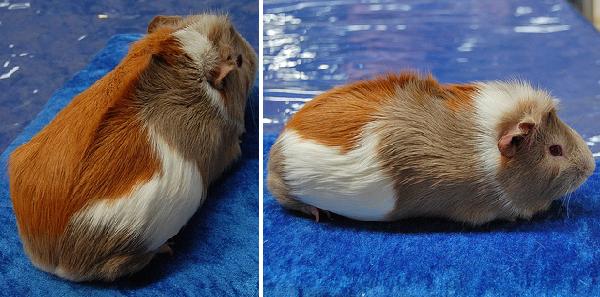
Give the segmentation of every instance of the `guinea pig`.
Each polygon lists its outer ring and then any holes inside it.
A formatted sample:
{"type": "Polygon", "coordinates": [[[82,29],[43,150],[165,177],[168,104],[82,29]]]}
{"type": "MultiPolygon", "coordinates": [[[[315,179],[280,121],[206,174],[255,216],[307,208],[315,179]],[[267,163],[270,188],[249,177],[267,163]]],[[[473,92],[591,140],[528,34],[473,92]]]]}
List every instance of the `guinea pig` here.
{"type": "Polygon", "coordinates": [[[595,164],[591,152],[581,137],[557,116],[557,99],[546,92],[521,81],[503,82],[499,81],[464,84],[440,84],[433,78],[410,72],[404,72],[335,88],[314,98],[292,116],[271,149],[268,167],[268,188],[283,207],[319,217],[320,210],[363,221],[389,221],[412,217],[440,217],[476,225],[499,219],[514,220],[518,218],[529,219],[533,214],[547,209],[552,201],[574,190],[592,174],[595,164]]]}
{"type": "Polygon", "coordinates": [[[204,202],[208,186],[241,155],[240,137],[244,130],[244,113],[246,101],[254,81],[257,63],[253,49],[236,30],[226,16],[203,14],[184,17],[155,17],[148,27],[148,34],[131,46],[126,56],[114,69],[77,96],[42,130],[27,143],[17,148],[9,158],[10,191],[20,235],[24,249],[34,265],[40,269],[72,281],[111,280],[139,271],[158,253],[171,251],[166,242],[177,233],[204,202]]]}

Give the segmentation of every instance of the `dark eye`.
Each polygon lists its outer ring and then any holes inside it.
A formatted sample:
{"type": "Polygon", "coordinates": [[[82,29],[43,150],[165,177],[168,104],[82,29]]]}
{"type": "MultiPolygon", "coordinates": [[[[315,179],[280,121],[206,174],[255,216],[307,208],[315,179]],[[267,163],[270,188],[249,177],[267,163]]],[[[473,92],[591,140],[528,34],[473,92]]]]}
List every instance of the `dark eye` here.
{"type": "Polygon", "coordinates": [[[243,62],[243,58],[242,55],[238,55],[237,59],[236,60],[237,66],[240,67],[241,67],[243,62]]]}
{"type": "Polygon", "coordinates": [[[563,151],[561,146],[559,145],[551,145],[549,148],[551,155],[556,156],[561,156],[563,155],[563,151]]]}

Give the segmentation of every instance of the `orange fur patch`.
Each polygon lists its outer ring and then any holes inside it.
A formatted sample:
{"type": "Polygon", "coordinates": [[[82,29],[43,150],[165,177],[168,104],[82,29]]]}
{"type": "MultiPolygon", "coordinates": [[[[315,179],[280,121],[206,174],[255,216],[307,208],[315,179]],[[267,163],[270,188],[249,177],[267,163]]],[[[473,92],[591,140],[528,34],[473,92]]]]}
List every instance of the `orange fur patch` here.
{"type": "Polygon", "coordinates": [[[136,82],[151,60],[152,56],[158,54],[167,61],[182,55],[178,42],[171,35],[173,29],[160,29],[132,45],[126,58],[113,70],[85,91],[75,97],[71,103],[57,115],[55,119],[29,142],[16,149],[11,156],[9,167],[11,195],[20,231],[27,238],[56,238],[62,233],[73,215],[95,199],[118,198],[130,192],[134,186],[150,179],[161,167],[153,153],[144,125],[139,117],[140,104],[135,97],[136,82]]]}
{"type": "Polygon", "coordinates": [[[302,107],[288,122],[286,128],[294,130],[304,138],[311,139],[326,145],[339,147],[344,152],[353,148],[356,143],[364,125],[371,121],[371,116],[376,112],[383,101],[394,96],[396,87],[404,85],[407,81],[418,78],[412,73],[404,73],[397,75],[388,75],[372,80],[364,80],[336,88],[319,95],[302,107]]]}
{"type": "Polygon", "coordinates": [[[474,85],[441,85],[431,76],[423,77],[413,72],[403,72],[399,74],[390,74],[371,80],[359,81],[345,86],[337,87],[318,96],[309,102],[288,121],[286,128],[294,130],[303,137],[326,145],[339,147],[344,152],[354,148],[362,131],[363,126],[372,120],[373,115],[386,101],[394,98],[397,88],[402,88],[409,82],[418,82],[424,85],[426,92],[445,99],[448,108],[454,111],[471,106],[473,92],[477,91],[474,85]]]}
{"type": "Polygon", "coordinates": [[[449,109],[453,111],[457,111],[461,109],[471,108],[473,103],[473,97],[478,89],[473,85],[467,84],[463,85],[451,84],[446,85],[442,85],[443,90],[445,90],[449,96],[445,102],[449,109]]]}

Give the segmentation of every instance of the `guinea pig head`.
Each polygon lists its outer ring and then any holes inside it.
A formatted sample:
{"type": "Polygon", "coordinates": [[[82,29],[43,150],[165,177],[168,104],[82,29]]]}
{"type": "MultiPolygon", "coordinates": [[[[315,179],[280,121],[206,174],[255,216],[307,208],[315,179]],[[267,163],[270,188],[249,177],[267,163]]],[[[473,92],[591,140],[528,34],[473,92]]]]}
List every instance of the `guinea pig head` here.
{"type": "Polygon", "coordinates": [[[211,87],[209,92],[218,92],[223,101],[225,108],[237,118],[243,118],[246,101],[254,81],[257,68],[257,57],[252,47],[236,30],[227,16],[221,15],[200,14],[186,17],[172,16],[156,16],[148,26],[148,33],[152,33],[165,28],[174,31],[173,35],[177,38],[188,60],[183,60],[184,64],[179,66],[197,68],[200,82],[207,81],[211,87]]]}
{"type": "Polygon", "coordinates": [[[583,183],[594,171],[595,163],[591,152],[582,137],[558,117],[556,105],[557,100],[545,92],[538,90],[533,90],[523,98],[517,98],[515,107],[503,115],[498,127],[499,135],[497,144],[501,157],[498,179],[513,204],[527,213],[542,210],[549,206],[550,202],[559,198],[573,191],[583,183]]]}

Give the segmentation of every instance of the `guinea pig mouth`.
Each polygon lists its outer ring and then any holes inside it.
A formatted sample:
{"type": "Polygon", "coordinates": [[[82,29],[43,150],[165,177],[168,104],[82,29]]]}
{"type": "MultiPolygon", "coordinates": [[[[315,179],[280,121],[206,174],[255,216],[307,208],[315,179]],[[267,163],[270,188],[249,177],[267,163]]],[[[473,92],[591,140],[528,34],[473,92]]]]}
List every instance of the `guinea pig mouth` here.
{"type": "Polygon", "coordinates": [[[587,172],[581,171],[574,180],[571,181],[567,190],[563,195],[566,195],[571,193],[575,191],[586,181],[589,176],[587,172]]]}

